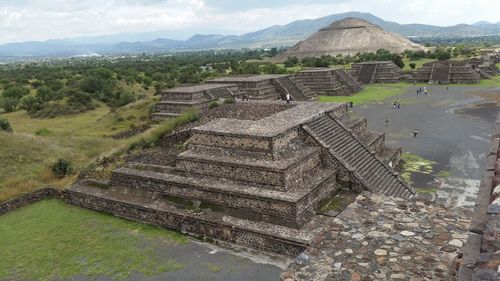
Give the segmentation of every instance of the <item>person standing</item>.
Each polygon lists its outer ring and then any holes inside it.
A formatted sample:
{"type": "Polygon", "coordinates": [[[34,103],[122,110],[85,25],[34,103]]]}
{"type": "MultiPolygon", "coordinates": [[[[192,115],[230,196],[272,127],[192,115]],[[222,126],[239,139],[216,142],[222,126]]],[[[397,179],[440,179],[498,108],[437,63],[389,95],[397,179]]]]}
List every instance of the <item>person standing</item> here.
{"type": "Polygon", "coordinates": [[[413,137],[415,138],[417,136],[418,132],[419,131],[415,128],[413,131],[413,137]]]}
{"type": "Polygon", "coordinates": [[[288,105],[290,102],[290,100],[291,98],[289,93],[287,93],[286,96],[286,101],[288,105]]]}

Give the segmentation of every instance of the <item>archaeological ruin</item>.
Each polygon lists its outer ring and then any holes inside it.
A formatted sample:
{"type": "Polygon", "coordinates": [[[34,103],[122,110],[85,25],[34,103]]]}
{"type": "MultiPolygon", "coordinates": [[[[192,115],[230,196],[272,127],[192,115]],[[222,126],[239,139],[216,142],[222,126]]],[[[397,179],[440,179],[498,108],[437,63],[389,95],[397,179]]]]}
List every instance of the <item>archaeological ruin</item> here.
{"type": "Polygon", "coordinates": [[[227,98],[231,98],[241,100],[246,99],[254,101],[265,100],[271,101],[285,99],[286,94],[290,94],[292,101],[303,101],[314,100],[317,95],[337,95],[348,96],[360,91],[364,88],[342,69],[321,68],[305,69],[294,75],[281,74],[273,75],[237,75],[218,78],[209,80],[204,84],[174,88],[161,93],[161,99],[156,108],[156,112],[152,117],[154,121],[160,121],[168,117],[177,116],[183,111],[192,108],[203,111],[208,108],[210,102],[216,101],[227,98]]]}
{"type": "Polygon", "coordinates": [[[464,61],[438,61],[426,63],[423,66],[413,73],[412,79],[417,82],[422,82],[436,84],[476,84],[480,82],[481,76],[479,72],[470,62],[464,61]]]}
{"type": "Polygon", "coordinates": [[[391,61],[371,61],[367,62],[357,63],[353,64],[351,68],[350,73],[354,79],[358,82],[363,84],[380,83],[394,83],[399,82],[403,80],[403,70],[391,61]]]}
{"type": "Polygon", "coordinates": [[[363,90],[363,87],[348,73],[343,69],[339,68],[335,69],[331,68],[313,68],[311,69],[306,69],[299,72],[292,78],[301,82],[305,87],[309,88],[312,93],[316,95],[345,96],[349,96],[354,94],[363,90]]]}
{"type": "Polygon", "coordinates": [[[156,165],[149,163],[134,162],[114,171],[109,182],[84,181],[68,189],[63,196],[65,202],[79,206],[109,213],[119,217],[179,230],[183,233],[205,239],[227,242],[255,249],[291,256],[295,256],[302,252],[324,227],[316,212],[342,189],[357,192],[366,191],[409,199],[415,192],[403,182],[397,171],[401,164],[401,148],[385,146],[384,134],[368,132],[365,119],[352,119],[347,116],[347,104],[333,103],[299,102],[289,105],[277,101],[255,102],[238,102],[229,107],[236,110],[241,106],[248,116],[240,115],[240,119],[218,118],[190,129],[187,148],[175,157],[171,165],[156,165]],[[269,113],[258,118],[251,118],[260,111],[269,113]]]}
{"type": "Polygon", "coordinates": [[[165,91],[161,94],[161,99],[156,106],[156,111],[152,116],[153,121],[160,121],[166,118],[178,116],[184,111],[193,108],[201,111],[207,109],[210,102],[222,98],[237,96],[239,96],[239,91],[237,86],[232,84],[201,84],[201,85],[181,87],[165,91]]]}
{"type": "Polygon", "coordinates": [[[474,67],[472,68],[474,68],[478,70],[481,76],[481,79],[491,79],[492,77],[500,74],[500,69],[496,66],[495,61],[493,56],[486,55],[478,58],[474,58],[467,61],[474,67]]]}

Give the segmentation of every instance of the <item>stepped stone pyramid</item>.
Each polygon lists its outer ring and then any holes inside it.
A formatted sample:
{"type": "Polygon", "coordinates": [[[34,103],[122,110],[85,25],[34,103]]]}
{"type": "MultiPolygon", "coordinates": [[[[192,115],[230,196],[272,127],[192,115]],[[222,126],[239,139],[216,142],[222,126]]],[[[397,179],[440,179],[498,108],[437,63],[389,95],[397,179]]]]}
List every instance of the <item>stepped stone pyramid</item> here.
{"type": "Polygon", "coordinates": [[[478,58],[474,58],[467,61],[472,65],[472,67],[478,70],[481,76],[481,78],[487,79],[491,79],[492,77],[500,74],[500,69],[496,66],[494,57],[492,56],[486,55],[478,58]]]}
{"type": "Polygon", "coordinates": [[[348,55],[352,56],[358,53],[370,52],[374,53],[380,49],[384,49],[394,53],[401,53],[406,50],[419,51],[426,50],[423,46],[413,42],[402,36],[397,34],[385,31],[380,27],[362,19],[352,18],[348,18],[333,22],[330,26],[321,29],[303,41],[297,44],[278,56],[277,59],[285,61],[288,57],[296,57],[300,59],[308,57],[318,57],[326,55],[336,56],[339,55],[348,55]]]}
{"type": "Polygon", "coordinates": [[[291,106],[282,107],[283,102],[265,102],[241,103],[252,110],[269,107],[279,107],[281,111],[257,120],[230,119],[226,118],[218,119],[192,129],[187,150],[179,154],[171,166],[163,166],[141,163],[131,163],[113,172],[110,182],[106,184],[89,181],[71,187],[66,196],[65,202],[113,214],[120,217],[174,229],[193,236],[227,242],[283,255],[296,256],[320,233],[325,225],[324,217],[316,215],[317,210],[342,189],[357,191],[366,190],[383,194],[408,198],[415,192],[405,184],[393,168],[399,166],[401,149],[384,146],[384,135],[366,131],[366,119],[351,120],[346,113],[348,105],[310,102],[296,102],[291,106]]]}
{"type": "Polygon", "coordinates": [[[356,63],[352,65],[350,73],[358,82],[363,84],[380,83],[393,83],[400,82],[403,77],[403,70],[391,61],[372,61],[370,62],[356,63]]]}
{"type": "Polygon", "coordinates": [[[481,75],[478,69],[474,68],[470,62],[464,61],[438,61],[434,62],[430,62],[425,64],[415,72],[413,74],[413,80],[419,82],[427,82],[435,84],[475,84],[480,82],[481,75]]]}
{"type": "Polygon", "coordinates": [[[341,69],[317,68],[302,71],[294,75],[279,74],[263,75],[238,75],[218,78],[209,80],[204,84],[192,86],[180,87],[162,92],[160,101],[156,107],[156,112],[152,118],[156,121],[160,121],[166,118],[179,115],[182,112],[190,108],[194,108],[198,110],[203,111],[207,109],[210,102],[226,98],[230,98],[241,99],[245,96],[252,101],[267,100],[271,101],[285,98],[286,94],[290,94],[292,100],[297,101],[305,101],[314,100],[317,95],[351,95],[362,90],[362,86],[358,83],[347,73],[341,69]]]}
{"type": "Polygon", "coordinates": [[[208,108],[208,104],[212,101],[222,98],[230,97],[238,95],[238,88],[236,85],[228,84],[200,84],[200,85],[181,87],[165,91],[161,95],[161,99],[156,106],[156,113],[153,114],[152,119],[156,121],[160,121],[169,117],[175,117],[188,109],[193,108],[202,111],[208,108]]]}

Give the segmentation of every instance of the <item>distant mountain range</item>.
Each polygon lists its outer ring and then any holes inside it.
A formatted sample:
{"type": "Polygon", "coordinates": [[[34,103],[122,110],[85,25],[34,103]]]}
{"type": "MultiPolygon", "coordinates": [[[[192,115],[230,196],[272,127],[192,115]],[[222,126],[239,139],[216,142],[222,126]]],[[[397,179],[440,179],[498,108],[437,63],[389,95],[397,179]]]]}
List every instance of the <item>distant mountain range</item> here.
{"type": "Polygon", "coordinates": [[[240,35],[195,35],[186,40],[179,40],[160,38],[149,41],[136,41],[164,33],[159,32],[119,34],[115,35],[97,36],[36,42],[11,43],[0,45],[0,57],[33,57],[56,56],[73,56],[99,54],[110,54],[146,52],[167,52],[210,49],[225,49],[258,48],[290,46],[307,37],[321,28],[327,26],[333,22],[348,17],[354,17],[363,19],[380,26],[384,29],[410,38],[415,37],[470,37],[500,34],[500,22],[494,23],[483,21],[478,22],[471,25],[461,24],[445,27],[420,24],[399,24],[395,22],[386,21],[369,13],[353,12],[337,14],[311,20],[300,20],[284,25],[276,25],[258,31],[240,35]]]}

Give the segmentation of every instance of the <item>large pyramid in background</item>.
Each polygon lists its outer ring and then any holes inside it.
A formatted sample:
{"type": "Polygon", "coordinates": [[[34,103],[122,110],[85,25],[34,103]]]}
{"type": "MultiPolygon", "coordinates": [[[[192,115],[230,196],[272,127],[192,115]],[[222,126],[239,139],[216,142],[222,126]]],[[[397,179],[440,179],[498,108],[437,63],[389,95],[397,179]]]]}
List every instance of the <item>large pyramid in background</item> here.
{"type": "Polygon", "coordinates": [[[380,27],[362,19],[354,18],[345,18],[345,19],[334,22],[329,26],[321,29],[303,41],[300,42],[285,52],[278,56],[278,59],[285,60],[287,57],[294,56],[298,58],[313,57],[318,57],[324,55],[354,55],[358,53],[369,52],[375,52],[380,49],[385,49],[395,53],[401,53],[406,50],[415,50],[413,51],[426,50],[423,46],[413,42],[402,36],[397,34],[385,31],[380,27]]]}

